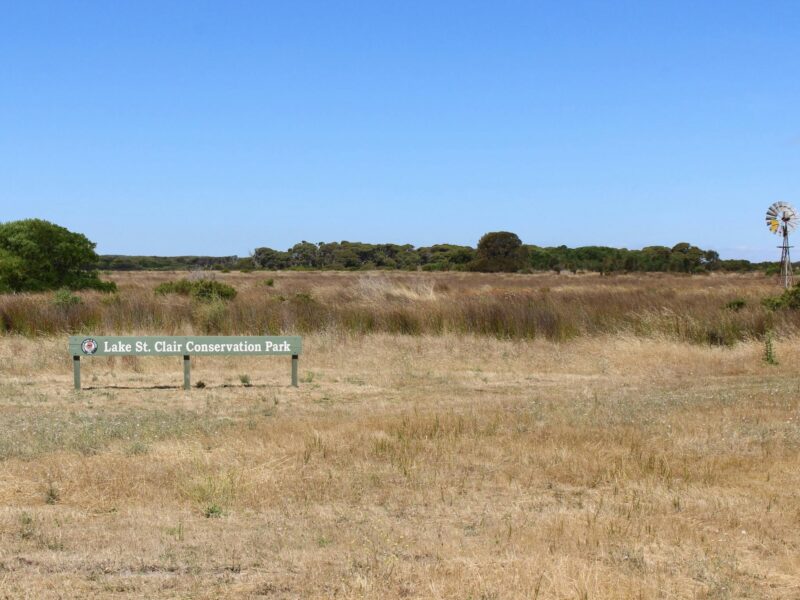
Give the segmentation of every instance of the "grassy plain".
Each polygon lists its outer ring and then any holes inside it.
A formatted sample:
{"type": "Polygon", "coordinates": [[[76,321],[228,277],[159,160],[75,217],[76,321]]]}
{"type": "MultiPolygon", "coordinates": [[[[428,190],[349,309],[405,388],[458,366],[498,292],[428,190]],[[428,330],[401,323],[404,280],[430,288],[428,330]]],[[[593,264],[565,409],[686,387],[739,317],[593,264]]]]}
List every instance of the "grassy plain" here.
{"type": "MultiPolygon", "coordinates": [[[[31,336],[8,333],[0,338],[0,597],[13,598],[541,598],[800,598],[800,354],[794,334],[775,338],[776,366],[763,363],[764,342],[756,334],[725,345],[701,343],[675,330],[637,329],[622,314],[617,329],[580,330],[564,339],[435,329],[411,335],[375,330],[362,334],[331,320],[306,334],[299,389],[288,388],[289,361],[281,358],[196,358],[192,376],[207,387],[183,392],[179,358],[100,358],[84,361],[84,392],[73,393],[65,333],[31,336]]],[[[443,308],[469,295],[549,294],[556,308],[587,306],[574,322],[592,324],[590,305],[600,297],[615,298],[615,306],[642,305],[637,314],[668,311],[687,305],[699,327],[702,315],[728,315],[721,305],[741,296],[756,319],[758,298],[776,291],[773,282],[755,277],[592,277],[445,275],[278,274],[267,292],[263,273],[221,275],[240,290],[238,312],[250,294],[307,294],[331,306],[336,298],[383,310],[396,304],[417,315],[436,302],[443,308]]],[[[146,301],[153,285],[175,275],[121,274],[119,302],[146,301]]],[[[134,321],[122,332],[158,333],[154,324],[134,321]]],[[[47,297],[4,298],[3,303],[39,302],[50,311],[47,297]]],[[[186,319],[173,331],[196,332],[189,305],[186,319]]],[[[184,299],[155,299],[181,307],[184,299]]],[[[104,300],[88,294],[83,306],[104,300]]]]}
{"type": "Polygon", "coordinates": [[[742,275],[685,276],[666,274],[643,274],[610,276],[587,275],[372,272],[368,273],[312,272],[200,273],[234,286],[239,293],[232,302],[195,303],[187,296],[153,294],[156,285],[188,275],[184,272],[112,273],[120,288],[120,294],[80,293],[82,303],[58,303],[53,294],[23,294],[0,296],[0,332],[40,335],[85,330],[96,332],[151,331],[173,334],[197,333],[246,334],[256,331],[276,334],[287,331],[302,333],[341,331],[346,333],[475,334],[506,338],[546,339],[564,341],[587,335],[618,334],[657,336],[703,344],[728,345],[742,340],[762,337],[769,328],[800,335],[800,311],[769,312],[761,304],[761,299],[777,292],[775,281],[760,274],[742,275]]]}

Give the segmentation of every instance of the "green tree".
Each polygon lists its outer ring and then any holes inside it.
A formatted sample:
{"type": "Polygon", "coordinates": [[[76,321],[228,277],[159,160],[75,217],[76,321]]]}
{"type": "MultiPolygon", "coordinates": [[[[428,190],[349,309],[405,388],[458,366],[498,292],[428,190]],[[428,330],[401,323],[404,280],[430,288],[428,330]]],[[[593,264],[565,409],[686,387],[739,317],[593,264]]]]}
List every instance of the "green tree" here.
{"type": "Polygon", "coordinates": [[[515,272],[525,267],[527,260],[527,251],[516,234],[509,232],[489,232],[480,238],[478,245],[475,259],[470,265],[470,269],[474,271],[495,272],[515,272]]]}
{"type": "Polygon", "coordinates": [[[289,257],[291,266],[311,269],[319,267],[319,250],[316,244],[305,241],[303,241],[294,245],[289,251],[289,257]]]}
{"type": "Polygon", "coordinates": [[[254,264],[258,267],[269,270],[278,270],[287,268],[289,265],[289,253],[275,250],[267,247],[261,247],[254,250],[252,257],[254,264]]]}
{"type": "Polygon", "coordinates": [[[114,282],[104,282],[99,279],[95,267],[99,259],[94,250],[95,244],[83,235],[41,219],[28,219],[0,224],[0,291],[41,291],[65,287],[73,290],[90,288],[108,291],[116,289],[114,282]]]}

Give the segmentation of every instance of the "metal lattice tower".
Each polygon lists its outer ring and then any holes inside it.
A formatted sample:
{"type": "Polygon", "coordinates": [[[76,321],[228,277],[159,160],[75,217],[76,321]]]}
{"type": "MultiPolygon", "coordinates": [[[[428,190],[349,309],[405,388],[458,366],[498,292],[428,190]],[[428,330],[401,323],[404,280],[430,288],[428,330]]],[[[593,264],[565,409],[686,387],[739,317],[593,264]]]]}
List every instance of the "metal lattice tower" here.
{"type": "Polygon", "coordinates": [[[794,283],[790,254],[789,233],[797,228],[798,220],[798,215],[794,208],[789,204],[782,202],[778,202],[771,205],[767,211],[766,216],[766,223],[771,232],[781,236],[782,238],[780,265],[781,265],[780,278],[781,285],[785,288],[791,287],[794,283]]]}

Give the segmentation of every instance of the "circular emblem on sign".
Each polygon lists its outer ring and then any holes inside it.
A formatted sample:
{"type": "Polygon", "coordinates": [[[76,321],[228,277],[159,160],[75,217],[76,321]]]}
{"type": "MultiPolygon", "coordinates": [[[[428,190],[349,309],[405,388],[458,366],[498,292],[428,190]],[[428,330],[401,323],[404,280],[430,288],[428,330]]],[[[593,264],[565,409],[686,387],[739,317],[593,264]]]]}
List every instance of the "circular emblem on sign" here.
{"type": "Polygon", "coordinates": [[[81,349],[84,354],[91,355],[95,353],[98,348],[98,343],[93,339],[89,338],[84,340],[81,344],[81,349]]]}

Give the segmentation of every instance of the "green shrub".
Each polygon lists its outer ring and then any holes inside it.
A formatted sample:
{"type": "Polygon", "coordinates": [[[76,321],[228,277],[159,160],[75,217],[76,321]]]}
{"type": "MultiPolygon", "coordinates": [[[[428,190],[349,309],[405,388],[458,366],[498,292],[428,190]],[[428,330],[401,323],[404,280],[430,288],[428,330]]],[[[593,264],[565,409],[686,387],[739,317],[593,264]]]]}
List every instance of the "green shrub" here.
{"type": "Polygon", "coordinates": [[[800,309],[800,282],[794,286],[785,290],[781,295],[766,298],[761,302],[765,307],[771,310],[786,309],[800,309]]]}
{"type": "Polygon", "coordinates": [[[192,283],[192,289],[190,295],[195,299],[203,301],[212,301],[216,299],[231,300],[236,296],[237,292],[233,287],[227,284],[213,280],[197,280],[192,283]]]}
{"type": "Polygon", "coordinates": [[[155,293],[163,295],[171,293],[183,295],[189,295],[192,290],[192,282],[185,278],[177,281],[166,282],[158,285],[155,289],[155,293]]]}
{"type": "Polygon", "coordinates": [[[192,281],[184,278],[176,281],[166,282],[159,285],[155,289],[155,293],[163,295],[172,293],[182,295],[187,295],[198,301],[209,302],[219,299],[228,300],[232,300],[237,294],[236,289],[227,284],[213,280],[207,279],[203,279],[192,281]]]}
{"type": "Polygon", "coordinates": [[[737,312],[742,309],[746,307],[747,304],[745,300],[740,298],[735,299],[730,301],[726,303],[725,308],[732,311],[737,312]]]}
{"type": "Polygon", "coordinates": [[[81,303],[81,298],[71,293],[69,289],[63,288],[56,291],[53,296],[53,304],[60,308],[68,308],[81,303]]]}

